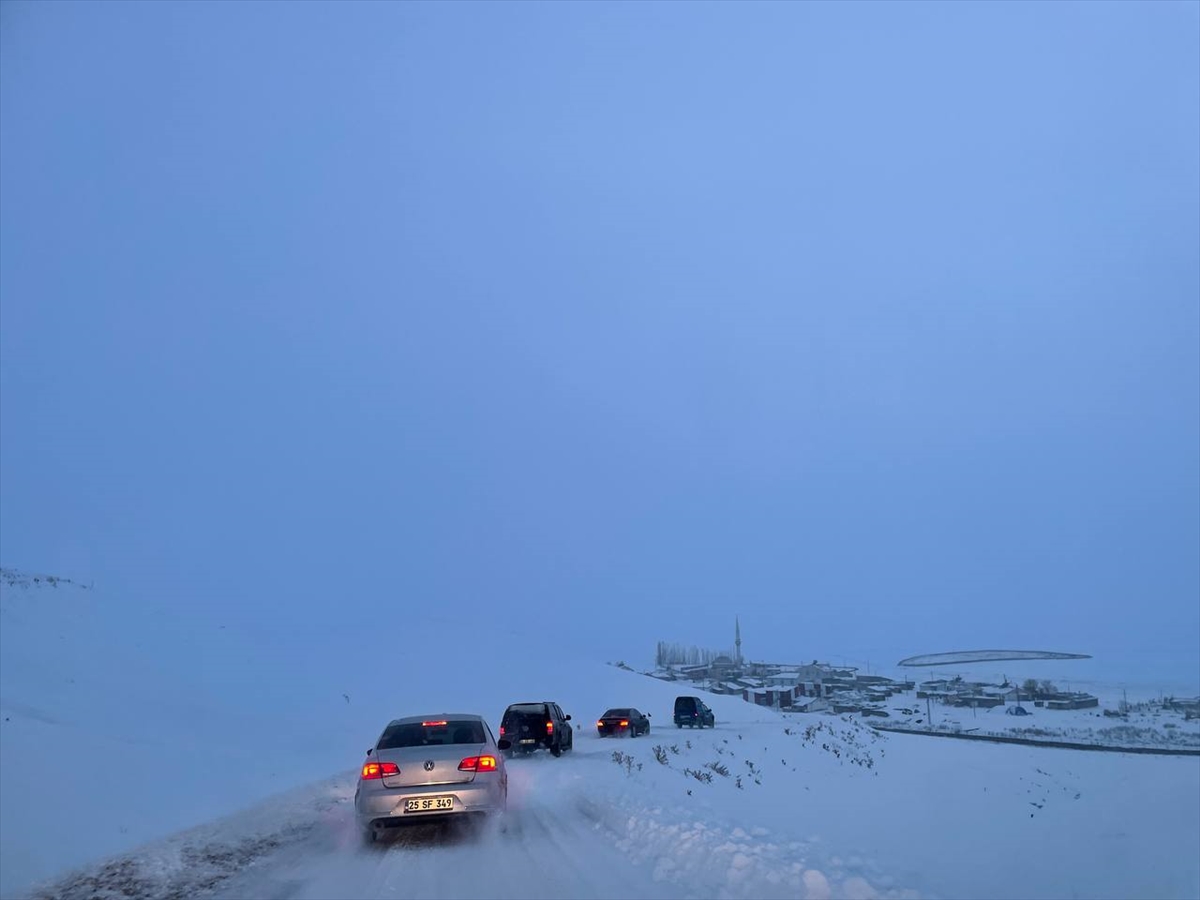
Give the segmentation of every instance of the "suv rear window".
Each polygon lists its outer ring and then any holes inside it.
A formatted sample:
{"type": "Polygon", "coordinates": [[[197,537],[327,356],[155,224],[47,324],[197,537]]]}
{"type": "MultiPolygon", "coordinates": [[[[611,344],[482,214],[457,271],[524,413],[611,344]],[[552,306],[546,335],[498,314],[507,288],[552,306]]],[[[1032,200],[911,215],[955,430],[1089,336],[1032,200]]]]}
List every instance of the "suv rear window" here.
{"type": "Polygon", "coordinates": [[[450,720],[443,723],[425,725],[421,723],[395,723],[388,726],[378,743],[377,749],[384,750],[414,747],[459,744],[482,744],[486,742],[482,723],[477,720],[450,720]]]}
{"type": "Polygon", "coordinates": [[[697,702],[696,698],[690,697],[678,697],[675,702],[675,712],[694,712],[697,708],[697,702]]]}
{"type": "Polygon", "coordinates": [[[550,714],[545,704],[516,704],[507,710],[504,719],[516,716],[535,716],[541,718],[548,717],[550,714]]]}

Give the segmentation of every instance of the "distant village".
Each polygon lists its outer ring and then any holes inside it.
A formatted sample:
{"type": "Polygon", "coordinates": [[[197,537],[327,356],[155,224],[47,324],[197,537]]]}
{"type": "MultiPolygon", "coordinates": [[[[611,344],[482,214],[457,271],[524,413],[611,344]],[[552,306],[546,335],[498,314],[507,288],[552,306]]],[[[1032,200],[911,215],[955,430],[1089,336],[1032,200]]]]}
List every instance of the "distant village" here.
{"type": "Polygon", "coordinates": [[[740,621],[735,619],[735,648],[732,654],[711,654],[701,650],[660,643],[656,657],[656,669],[648,674],[662,680],[687,683],[696,689],[719,695],[738,695],[748,702],[785,711],[877,714],[888,716],[882,705],[890,696],[918,687],[914,681],[901,682],[883,676],[863,674],[855,667],[830,665],[815,660],[806,664],[751,662],[743,659],[740,621]],[[696,657],[708,657],[704,661],[692,662],[696,657]]]}
{"type": "Polygon", "coordinates": [[[693,688],[715,694],[740,696],[747,702],[786,711],[847,713],[860,712],[869,715],[876,710],[883,716],[888,715],[881,704],[894,694],[916,688],[915,682],[899,682],[885,677],[861,674],[855,667],[838,667],[816,661],[796,665],[747,662],[721,654],[707,664],[662,667],[649,674],[663,680],[689,683],[693,688]]]}
{"type": "MultiPolygon", "coordinates": [[[[661,680],[688,684],[691,688],[719,695],[740,695],[746,702],[787,712],[827,713],[887,717],[891,715],[883,704],[895,695],[915,690],[916,701],[933,701],[947,706],[980,709],[1008,706],[1007,713],[1020,716],[1028,714],[1023,703],[1050,710],[1075,710],[1099,707],[1099,698],[1089,693],[1058,690],[1050,681],[995,684],[967,681],[960,677],[900,681],[880,675],[863,674],[856,666],[837,666],[815,660],[799,664],[751,662],[742,658],[740,622],[735,619],[735,649],[732,654],[713,654],[699,649],[659,643],[655,670],[645,673],[661,680]]],[[[1177,710],[1190,719],[1200,715],[1200,703],[1189,699],[1177,710]]],[[[1124,709],[1104,710],[1104,716],[1122,717],[1124,709]]],[[[918,709],[899,709],[900,713],[913,715],[918,709]]]]}

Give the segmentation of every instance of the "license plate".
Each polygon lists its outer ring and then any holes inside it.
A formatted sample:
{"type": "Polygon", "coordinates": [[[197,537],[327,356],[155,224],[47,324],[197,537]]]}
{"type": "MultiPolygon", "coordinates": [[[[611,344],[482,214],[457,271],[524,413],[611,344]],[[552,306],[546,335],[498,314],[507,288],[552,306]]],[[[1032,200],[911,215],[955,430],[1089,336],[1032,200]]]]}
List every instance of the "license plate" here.
{"type": "Polygon", "coordinates": [[[405,812],[417,812],[440,811],[449,810],[453,808],[454,798],[447,796],[445,797],[427,797],[410,799],[405,802],[405,812]]]}
{"type": "Polygon", "coordinates": [[[521,744],[536,744],[538,740],[534,739],[523,739],[518,742],[521,744]]]}

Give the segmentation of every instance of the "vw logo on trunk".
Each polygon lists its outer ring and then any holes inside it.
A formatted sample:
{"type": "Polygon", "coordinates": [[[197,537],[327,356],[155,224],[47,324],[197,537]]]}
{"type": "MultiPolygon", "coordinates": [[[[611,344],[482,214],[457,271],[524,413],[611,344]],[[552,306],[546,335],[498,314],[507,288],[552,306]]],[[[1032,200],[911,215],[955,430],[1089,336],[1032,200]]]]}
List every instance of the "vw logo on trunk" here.
{"type": "Polygon", "coordinates": [[[432,771],[435,767],[435,762],[432,760],[426,760],[423,765],[426,771],[432,771]]]}

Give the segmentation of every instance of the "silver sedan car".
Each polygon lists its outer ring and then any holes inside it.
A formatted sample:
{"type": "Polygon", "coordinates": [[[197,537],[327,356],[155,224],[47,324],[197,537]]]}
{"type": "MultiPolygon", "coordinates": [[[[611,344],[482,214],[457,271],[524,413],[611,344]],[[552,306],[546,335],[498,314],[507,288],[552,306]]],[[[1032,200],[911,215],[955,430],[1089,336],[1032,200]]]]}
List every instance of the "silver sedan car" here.
{"type": "Polygon", "coordinates": [[[428,818],[504,812],[507,802],[507,777],[505,762],[488,725],[481,716],[468,714],[413,716],[390,721],[363,764],[355,797],[355,807],[358,824],[369,842],[375,839],[380,829],[428,818]]]}

